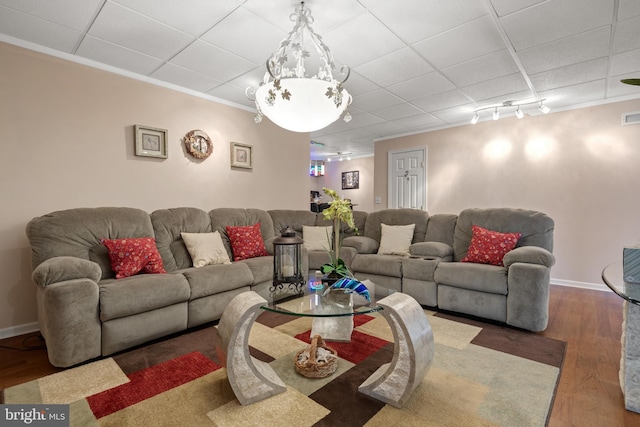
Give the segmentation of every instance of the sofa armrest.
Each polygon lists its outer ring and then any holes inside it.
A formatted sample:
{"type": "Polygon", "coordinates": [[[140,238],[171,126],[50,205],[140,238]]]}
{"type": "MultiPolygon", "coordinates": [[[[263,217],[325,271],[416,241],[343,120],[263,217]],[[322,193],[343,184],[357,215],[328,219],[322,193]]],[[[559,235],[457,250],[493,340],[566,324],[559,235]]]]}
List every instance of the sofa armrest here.
{"type": "Polygon", "coordinates": [[[100,280],[102,273],[100,266],[96,263],[91,261],[75,257],[65,256],[61,256],[48,259],[37,266],[32,273],[32,278],[36,286],[45,287],[54,283],[77,279],[88,279],[94,282],[98,282],[100,280]]]}
{"type": "Polygon", "coordinates": [[[503,259],[503,263],[506,268],[508,268],[513,264],[518,262],[532,264],[538,264],[550,268],[555,264],[555,258],[551,252],[543,248],[535,246],[523,246],[514,249],[506,254],[503,259]]]}
{"type": "Polygon", "coordinates": [[[343,239],[342,246],[345,247],[351,247],[356,249],[358,254],[376,254],[379,248],[379,242],[371,238],[364,236],[351,236],[343,239]]]}
{"type": "Polygon", "coordinates": [[[410,248],[410,254],[413,256],[429,257],[433,257],[445,259],[453,257],[453,248],[449,245],[445,243],[437,242],[419,242],[411,245],[410,248]]]}

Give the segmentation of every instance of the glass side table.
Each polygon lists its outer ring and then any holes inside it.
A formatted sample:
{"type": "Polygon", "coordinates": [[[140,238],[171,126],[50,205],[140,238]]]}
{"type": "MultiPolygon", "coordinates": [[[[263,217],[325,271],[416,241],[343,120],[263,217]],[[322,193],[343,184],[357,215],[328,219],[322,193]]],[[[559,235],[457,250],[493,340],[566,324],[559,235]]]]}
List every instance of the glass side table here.
{"type": "Polygon", "coordinates": [[[609,288],[624,300],[624,309],[621,342],[621,356],[619,378],[625,401],[625,409],[635,412],[640,412],[640,283],[626,283],[623,278],[623,268],[621,262],[606,266],[602,272],[602,279],[609,288]]]}

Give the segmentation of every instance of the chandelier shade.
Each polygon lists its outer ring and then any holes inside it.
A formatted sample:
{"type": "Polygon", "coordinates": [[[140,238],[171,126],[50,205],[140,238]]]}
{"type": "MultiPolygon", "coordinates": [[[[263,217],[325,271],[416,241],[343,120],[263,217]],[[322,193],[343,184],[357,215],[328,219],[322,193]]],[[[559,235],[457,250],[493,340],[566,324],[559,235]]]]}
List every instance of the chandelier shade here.
{"type": "Polygon", "coordinates": [[[310,26],[313,22],[310,11],[304,7],[304,1],[289,18],[296,23],[292,30],[266,62],[266,72],[263,80],[258,88],[250,87],[246,89],[246,96],[255,101],[257,111],[256,122],[260,123],[264,115],[278,126],[296,132],[311,132],[319,130],[338,120],[342,115],[346,122],[351,118],[347,110],[353,98],[343,86],[350,73],[349,67],[343,66],[338,69],[335,64],[332,53],[319,36],[315,34],[310,26]]]}
{"type": "Polygon", "coordinates": [[[269,118],[272,122],[281,127],[296,132],[312,132],[326,127],[340,118],[347,108],[351,100],[351,95],[336,82],[305,78],[286,78],[288,79],[277,80],[261,85],[256,92],[256,102],[258,111],[269,118]],[[289,99],[282,98],[288,93],[292,94],[289,99]]]}

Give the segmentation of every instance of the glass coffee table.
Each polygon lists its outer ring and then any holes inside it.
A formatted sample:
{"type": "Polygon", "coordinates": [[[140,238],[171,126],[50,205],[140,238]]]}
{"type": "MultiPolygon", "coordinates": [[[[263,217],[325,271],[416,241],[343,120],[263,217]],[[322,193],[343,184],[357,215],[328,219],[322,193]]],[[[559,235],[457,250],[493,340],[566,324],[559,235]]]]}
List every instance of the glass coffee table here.
{"type": "Polygon", "coordinates": [[[247,405],[287,391],[286,386],[268,363],[255,359],[250,355],[248,342],[251,327],[258,315],[265,310],[293,316],[309,316],[314,318],[314,330],[325,339],[330,339],[323,336],[350,323],[349,340],[353,326],[353,316],[378,312],[387,320],[394,334],[394,354],[391,362],[382,366],[360,385],[358,391],[396,407],[402,407],[430,369],[434,355],[434,341],[431,326],[421,306],[411,296],[398,292],[376,301],[373,295],[370,302],[358,295],[332,291],[325,294],[326,288],[314,289],[309,281],[297,297],[279,301],[268,301],[252,290],[235,296],[225,309],[218,325],[218,332],[222,342],[222,356],[220,360],[225,364],[230,384],[241,405],[247,405]]]}
{"type": "Polygon", "coordinates": [[[299,294],[281,299],[274,299],[272,294],[266,303],[260,308],[265,310],[281,314],[308,317],[313,317],[311,336],[320,335],[326,341],[350,342],[353,330],[353,317],[358,315],[375,313],[384,309],[376,303],[374,285],[368,281],[369,301],[365,296],[339,289],[328,289],[329,285],[323,284],[321,278],[312,276],[306,284],[299,288],[299,294]]]}

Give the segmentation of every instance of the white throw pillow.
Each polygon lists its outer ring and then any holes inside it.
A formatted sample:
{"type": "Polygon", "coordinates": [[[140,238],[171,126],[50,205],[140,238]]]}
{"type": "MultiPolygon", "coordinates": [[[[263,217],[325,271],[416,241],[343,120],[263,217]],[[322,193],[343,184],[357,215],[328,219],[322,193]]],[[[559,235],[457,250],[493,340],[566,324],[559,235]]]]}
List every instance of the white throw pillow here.
{"type": "Polygon", "coordinates": [[[304,248],[310,251],[325,251],[330,250],[330,243],[333,239],[333,226],[323,227],[303,226],[303,232],[304,248]]]}
{"type": "Polygon", "coordinates": [[[231,262],[223,243],[219,231],[211,233],[192,233],[180,232],[193,262],[193,266],[197,268],[207,265],[214,264],[230,264],[231,262]]]}
{"type": "Polygon", "coordinates": [[[392,226],[384,224],[381,224],[381,240],[378,252],[378,254],[401,255],[409,255],[409,250],[413,237],[415,226],[415,224],[404,225],[400,226],[392,226]]]}

